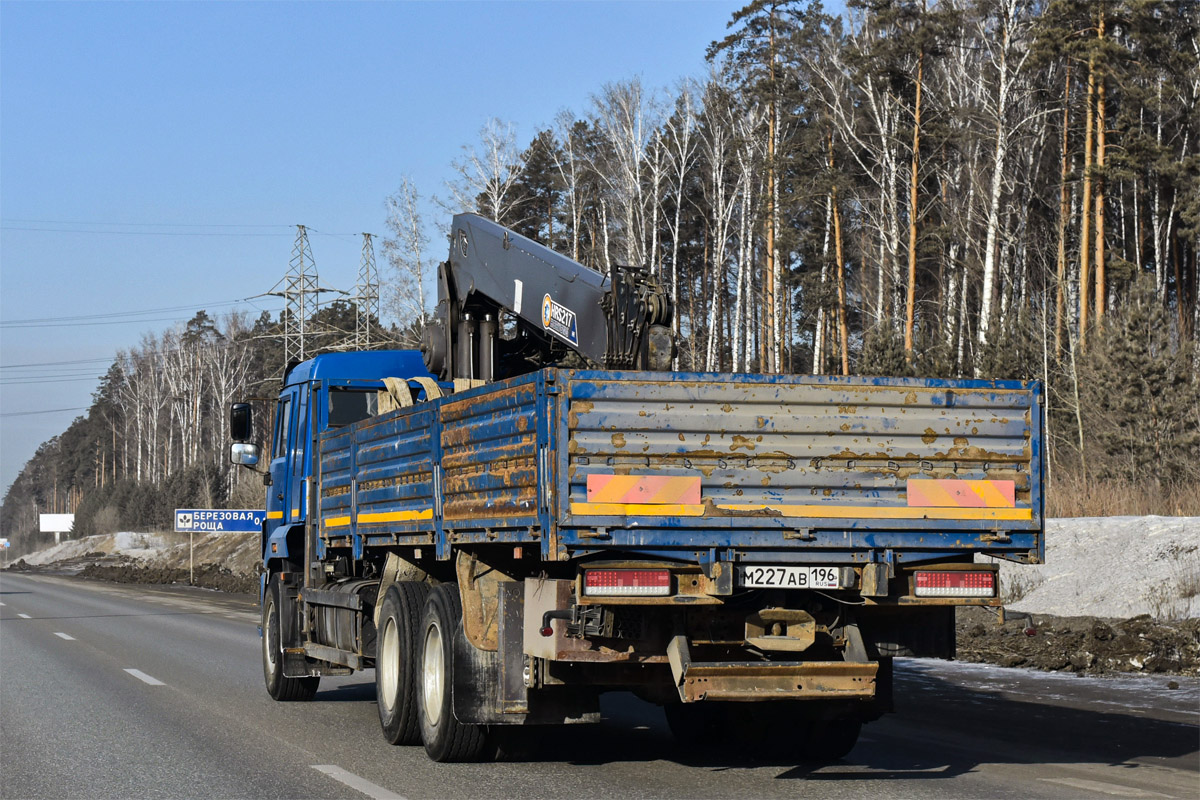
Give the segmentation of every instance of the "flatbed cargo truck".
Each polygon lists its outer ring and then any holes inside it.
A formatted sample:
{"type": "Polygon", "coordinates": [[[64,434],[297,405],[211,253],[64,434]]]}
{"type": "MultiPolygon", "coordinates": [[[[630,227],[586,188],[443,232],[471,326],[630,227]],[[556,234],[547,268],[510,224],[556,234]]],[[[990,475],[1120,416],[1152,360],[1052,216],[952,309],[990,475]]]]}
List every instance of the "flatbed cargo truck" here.
{"type": "Polygon", "coordinates": [[[956,606],[1000,606],[996,559],[1038,564],[1044,558],[1042,392],[1037,382],[669,372],[668,302],[645,273],[569,274],[574,298],[558,297],[556,254],[478,217],[459,215],[442,277],[439,322],[423,350],[322,354],[287,371],[268,435],[255,436],[249,404],[234,404],[233,461],[253,467],[266,460],[267,518],[263,531],[262,651],[266,688],[276,700],[310,700],[321,677],[374,668],[381,728],[392,744],[422,744],[435,761],[485,758],[517,731],[598,720],[601,693],[627,690],[664,707],[672,732],[690,744],[729,742],[804,759],[831,760],[850,752],[862,726],[892,708],[892,659],[898,656],[954,657],[956,606]],[[555,366],[565,351],[607,368],[555,366]],[[542,307],[520,301],[525,286],[542,307]],[[596,300],[578,296],[589,280],[596,300]],[[264,454],[253,439],[272,440],[264,454]]]}

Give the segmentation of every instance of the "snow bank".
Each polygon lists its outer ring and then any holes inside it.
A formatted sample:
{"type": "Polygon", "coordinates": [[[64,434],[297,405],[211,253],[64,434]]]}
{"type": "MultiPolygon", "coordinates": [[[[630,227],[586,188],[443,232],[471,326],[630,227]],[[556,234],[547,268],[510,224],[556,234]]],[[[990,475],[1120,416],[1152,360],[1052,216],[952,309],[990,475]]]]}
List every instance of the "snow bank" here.
{"type": "Polygon", "coordinates": [[[25,562],[32,565],[42,565],[82,557],[89,553],[121,554],[138,559],[148,559],[161,554],[168,546],[164,537],[160,535],[130,532],[121,532],[113,534],[88,536],[81,539],[65,541],[24,557],[25,562]]]}
{"type": "Polygon", "coordinates": [[[1091,616],[1125,618],[1146,614],[1166,620],[1200,616],[1200,517],[1148,517],[1053,518],[1047,521],[1046,565],[1028,566],[1001,562],[1001,592],[1012,599],[1006,607],[1019,611],[1066,616],[1091,616]]]}

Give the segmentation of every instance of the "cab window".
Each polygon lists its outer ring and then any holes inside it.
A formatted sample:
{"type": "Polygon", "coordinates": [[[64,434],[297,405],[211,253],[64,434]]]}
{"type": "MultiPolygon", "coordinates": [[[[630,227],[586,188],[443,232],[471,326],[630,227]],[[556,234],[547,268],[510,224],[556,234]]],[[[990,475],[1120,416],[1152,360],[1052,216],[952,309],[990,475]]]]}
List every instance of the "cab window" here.
{"type": "Polygon", "coordinates": [[[328,394],[328,428],[336,428],[346,426],[375,415],[379,412],[376,390],[353,389],[346,387],[330,387],[328,394]]]}
{"type": "Polygon", "coordinates": [[[287,446],[288,423],[290,418],[291,404],[291,396],[283,399],[280,403],[275,426],[274,435],[273,458],[283,457],[286,452],[287,446]]]}

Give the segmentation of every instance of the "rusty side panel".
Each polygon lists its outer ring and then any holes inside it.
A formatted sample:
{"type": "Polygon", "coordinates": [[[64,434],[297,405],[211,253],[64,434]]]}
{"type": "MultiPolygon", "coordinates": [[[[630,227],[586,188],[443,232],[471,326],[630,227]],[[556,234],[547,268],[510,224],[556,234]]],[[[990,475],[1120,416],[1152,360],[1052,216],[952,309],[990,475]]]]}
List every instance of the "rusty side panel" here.
{"type": "Polygon", "coordinates": [[[319,513],[322,520],[332,517],[350,517],[352,502],[353,454],[354,430],[350,428],[343,428],[335,432],[328,433],[322,437],[320,445],[320,476],[319,513]]]}
{"type": "Polygon", "coordinates": [[[654,376],[631,374],[628,379],[596,378],[580,372],[568,378],[566,396],[566,491],[570,502],[560,505],[564,525],[577,524],[570,508],[587,509],[588,474],[701,476],[702,508],[667,513],[692,514],[694,526],[703,527],[723,518],[779,517],[781,506],[800,518],[805,510],[827,505],[842,516],[796,520],[798,525],[828,526],[835,519],[855,519],[857,509],[872,509],[864,515],[882,528],[954,529],[959,520],[887,519],[879,508],[907,508],[907,478],[1013,481],[1019,518],[1003,521],[1004,529],[1040,530],[1041,525],[1039,413],[1033,385],[1014,382],[935,381],[794,376],[654,376]]]}
{"type": "Polygon", "coordinates": [[[324,436],[321,443],[321,484],[320,488],[321,530],[323,536],[360,536],[373,534],[430,532],[433,528],[433,473],[435,456],[430,432],[434,417],[433,409],[420,406],[377,417],[324,436]]]}
{"type": "Polygon", "coordinates": [[[537,382],[526,381],[458,401],[448,399],[440,408],[443,481],[443,519],[447,531],[474,527],[477,520],[500,518],[514,526],[534,524],[538,511],[537,382]]]}

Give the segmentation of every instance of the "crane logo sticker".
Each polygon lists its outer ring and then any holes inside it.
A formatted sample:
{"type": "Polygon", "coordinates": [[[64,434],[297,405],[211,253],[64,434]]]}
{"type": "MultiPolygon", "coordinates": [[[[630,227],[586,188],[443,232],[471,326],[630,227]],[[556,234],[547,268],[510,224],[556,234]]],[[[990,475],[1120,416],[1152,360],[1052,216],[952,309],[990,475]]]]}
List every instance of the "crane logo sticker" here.
{"type": "Polygon", "coordinates": [[[548,293],[544,295],[542,303],[542,322],[545,329],[565,340],[573,345],[578,346],[578,330],[576,313],[565,306],[554,301],[548,293]]]}

